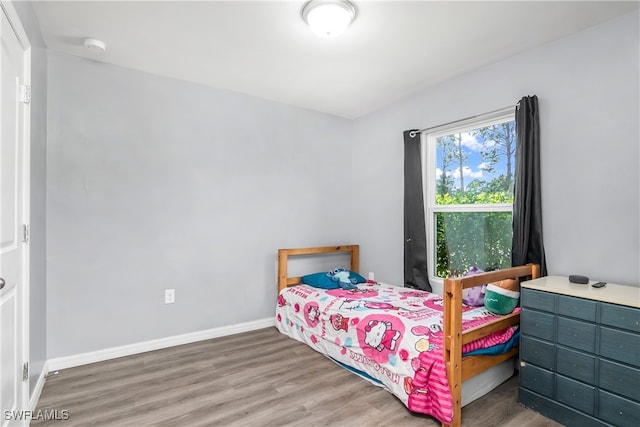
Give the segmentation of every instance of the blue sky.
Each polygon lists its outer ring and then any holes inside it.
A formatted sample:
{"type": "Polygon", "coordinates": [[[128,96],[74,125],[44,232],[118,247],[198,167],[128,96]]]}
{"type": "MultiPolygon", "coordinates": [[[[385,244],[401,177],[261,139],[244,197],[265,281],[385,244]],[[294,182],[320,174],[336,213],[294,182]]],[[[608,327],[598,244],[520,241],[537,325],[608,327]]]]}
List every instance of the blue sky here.
{"type": "MultiPolygon", "coordinates": [[[[461,132],[462,140],[462,144],[467,154],[467,160],[466,164],[463,168],[463,172],[465,187],[474,180],[478,179],[483,180],[488,182],[500,175],[506,175],[506,159],[502,156],[499,162],[494,166],[495,170],[493,173],[488,173],[481,168],[485,163],[480,153],[483,148],[487,148],[495,145],[495,141],[491,140],[483,140],[481,135],[474,136],[471,132],[461,132]]],[[[460,172],[456,165],[450,164],[447,171],[447,175],[454,177],[456,187],[460,188],[460,172]]],[[[442,150],[437,148],[436,159],[436,179],[441,176],[442,170],[440,169],[441,163],[442,150]]]]}

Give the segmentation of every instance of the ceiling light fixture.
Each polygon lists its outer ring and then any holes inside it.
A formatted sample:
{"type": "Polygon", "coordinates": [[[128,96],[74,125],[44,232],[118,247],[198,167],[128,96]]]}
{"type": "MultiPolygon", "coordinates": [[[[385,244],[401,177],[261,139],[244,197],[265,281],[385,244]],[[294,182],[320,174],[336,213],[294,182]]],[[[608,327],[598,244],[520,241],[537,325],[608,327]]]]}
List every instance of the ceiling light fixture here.
{"type": "Polygon", "coordinates": [[[353,3],[347,0],[311,0],[305,4],[302,10],[302,17],[316,35],[323,37],[335,37],[343,33],[355,18],[356,14],[356,9],[353,3]]]}

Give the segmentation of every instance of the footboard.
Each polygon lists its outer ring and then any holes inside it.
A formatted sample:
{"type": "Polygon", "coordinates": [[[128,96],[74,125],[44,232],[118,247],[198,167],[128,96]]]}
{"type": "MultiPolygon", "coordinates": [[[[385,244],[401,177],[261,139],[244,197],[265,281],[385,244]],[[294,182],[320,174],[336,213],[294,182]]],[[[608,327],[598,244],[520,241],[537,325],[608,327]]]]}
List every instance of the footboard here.
{"type": "Polygon", "coordinates": [[[539,265],[529,264],[524,266],[514,267],[476,275],[444,280],[444,317],[443,321],[444,335],[444,358],[447,368],[448,381],[453,399],[454,409],[453,421],[450,426],[461,426],[461,392],[462,382],[511,357],[515,356],[518,352],[517,347],[507,353],[495,356],[474,356],[462,357],[462,346],[465,344],[511,326],[518,324],[520,317],[519,312],[503,316],[499,319],[485,325],[462,332],[462,290],[469,288],[508,279],[524,278],[528,280],[539,277],[539,265]]]}

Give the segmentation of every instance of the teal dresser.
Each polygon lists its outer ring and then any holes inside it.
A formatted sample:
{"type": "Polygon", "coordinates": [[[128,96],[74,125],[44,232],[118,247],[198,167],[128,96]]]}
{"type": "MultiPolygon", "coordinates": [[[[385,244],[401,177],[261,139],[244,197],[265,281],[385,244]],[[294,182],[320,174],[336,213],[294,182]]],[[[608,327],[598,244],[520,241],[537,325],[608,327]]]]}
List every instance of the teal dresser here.
{"type": "Polygon", "coordinates": [[[521,326],[519,403],[567,426],[605,426],[640,427],[640,287],[609,284],[599,289],[586,285],[570,283],[566,277],[550,276],[521,283],[521,326]]]}

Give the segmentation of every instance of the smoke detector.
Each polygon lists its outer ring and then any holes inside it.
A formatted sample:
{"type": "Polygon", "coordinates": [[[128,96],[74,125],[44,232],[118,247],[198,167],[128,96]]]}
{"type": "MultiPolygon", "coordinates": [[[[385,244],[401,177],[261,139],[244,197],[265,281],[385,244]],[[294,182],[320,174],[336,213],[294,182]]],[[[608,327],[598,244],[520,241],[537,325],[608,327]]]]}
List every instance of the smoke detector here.
{"type": "Polygon", "coordinates": [[[97,39],[91,38],[85,38],[84,41],[84,47],[93,52],[103,54],[106,50],[106,44],[103,42],[97,39]]]}

